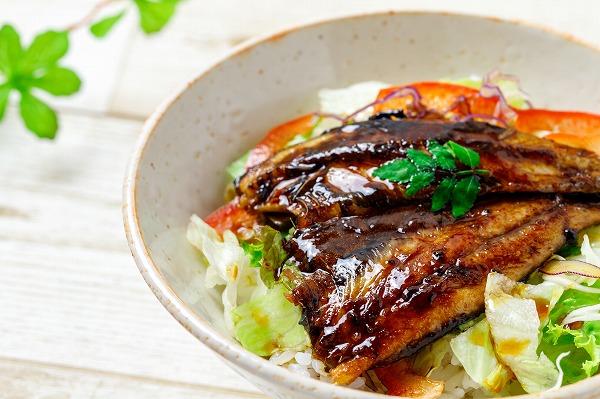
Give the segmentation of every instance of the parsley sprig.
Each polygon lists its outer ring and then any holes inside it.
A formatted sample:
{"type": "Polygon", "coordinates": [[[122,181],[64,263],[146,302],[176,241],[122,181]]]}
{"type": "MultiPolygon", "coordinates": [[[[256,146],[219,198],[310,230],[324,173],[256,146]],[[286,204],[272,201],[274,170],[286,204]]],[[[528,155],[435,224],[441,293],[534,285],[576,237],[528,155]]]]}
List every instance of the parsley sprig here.
{"type": "Polygon", "coordinates": [[[411,148],[406,151],[407,158],[393,160],[383,165],[373,172],[373,176],[396,183],[408,184],[405,194],[410,197],[416,194],[423,189],[433,184],[437,180],[442,178],[433,194],[431,210],[435,212],[443,208],[451,202],[453,216],[457,218],[464,215],[472,207],[481,188],[480,180],[482,176],[490,175],[488,170],[476,169],[480,163],[480,155],[476,152],[451,141],[442,145],[436,141],[427,141],[427,152],[411,148]],[[464,165],[466,169],[459,170],[457,162],[464,165]]]}
{"type": "Polygon", "coordinates": [[[76,72],[62,65],[61,61],[69,49],[69,33],[91,24],[90,33],[99,38],[106,36],[130,8],[137,8],[141,29],[148,34],[158,32],[167,24],[174,14],[176,7],[182,0],[101,0],[87,16],[63,30],[50,30],[37,35],[28,47],[23,45],[19,34],[13,26],[6,24],[0,28],[0,123],[3,118],[10,100],[18,97],[20,114],[27,128],[41,138],[53,139],[56,135],[59,126],[57,114],[42,98],[49,94],[55,96],[69,96],[79,92],[82,82],[76,72]],[[98,20],[97,16],[107,7],[119,3],[125,4],[119,13],[98,20]],[[12,98],[11,93],[17,93],[12,98]]]}

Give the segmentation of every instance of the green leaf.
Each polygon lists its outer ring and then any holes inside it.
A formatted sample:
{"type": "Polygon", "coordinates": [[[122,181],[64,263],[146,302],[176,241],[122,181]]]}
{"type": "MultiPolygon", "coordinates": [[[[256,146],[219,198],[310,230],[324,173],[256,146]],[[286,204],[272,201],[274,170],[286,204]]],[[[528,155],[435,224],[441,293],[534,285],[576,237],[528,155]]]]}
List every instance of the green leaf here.
{"type": "Polygon", "coordinates": [[[174,14],[178,0],[135,0],[135,3],[139,9],[141,26],[145,33],[149,34],[158,32],[167,24],[174,14]]]}
{"type": "Polygon", "coordinates": [[[431,211],[435,212],[443,208],[451,199],[453,190],[456,183],[456,179],[449,177],[441,181],[439,185],[435,191],[432,197],[432,204],[431,211]]]}
{"type": "Polygon", "coordinates": [[[435,141],[428,141],[428,150],[432,155],[436,162],[439,167],[446,170],[455,170],[456,166],[453,155],[449,150],[435,141]]]}
{"type": "Polygon", "coordinates": [[[4,73],[8,78],[16,68],[22,53],[22,48],[19,35],[11,25],[4,25],[0,30],[0,71],[4,73]]]}
{"type": "Polygon", "coordinates": [[[58,123],[56,113],[46,104],[28,92],[21,92],[20,112],[27,128],[41,138],[54,138],[58,129],[58,123]]]}
{"type": "Polygon", "coordinates": [[[566,257],[579,255],[581,254],[581,250],[579,245],[575,244],[565,244],[555,253],[559,255],[559,256],[566,257]]]}
{"type": "Polygon", "coordinates": [[[289,301],[285,296],[288,292],[284,286],[278,284],[265,295],[245,303],[233,309],[232,316],[237,337],[242,346],[248,350],[260,356],[268,356],[279,350],[291,349],[296,350],[302,350],[310,346],[310,340],[304,327],[299,324],[301,316],[301,310],[289,301]]]}
{"type": "Polygon", "coordinates": [[[428,155],[422,151],[410,148],[406,151],[408,158],[412,160],[416,167],[420,170],[430,170],[436,168],[436,161],[428,155]]]}
{"type": "Polygon", "coordinates": [[[246,171],[246,165],[248,158],[250,154],[250,150],[241,157],[237,159],[227,166],[226,171],[229,181],[233,181],[239,177],[241,177],[246,171]]]}
{"type": "Polygon", "coordinates": [[[46,91],[56,96],[63,96],[72,95],[80,89],[81,85],[81,81],[75,72],[69,69],[61,67],[56,67],[51,69],[40,77],[33,80],[31,85],[46,91]]]}
{"type": "MultiPolygon", "coordinates": [[[[600,303],[600,295],[596,294],[588,293],[573,289],[568,289],[563,294],[549,315],[551,321],[555,323],[564,316],[574,310],[584,307],[595,305],[600,303]]],[[[596,289],[597,287],[595,283],[596,289]]]]}
{"type": "Polygon", "coordinates": [[[473,175],[462,179],[457,182],[452,193],[452,213],[455,218],[462,216],[472,207],[479,192],[480,186],[479,178],[473,175]]]}
{"type": "MultiPolygon", "coordinates": [[[[488,377],[499,363],[494,352],[489,329],[489,325],[488,320],[484,319],[457,336],[450,341],[452,350],[469,376],[479,384],[483,384],[488,377]]],[[[506,381],[499,381],[499,386],[503,386],[506,381]]]]}
{"type": "Polygon", "coordinates": [[[411,178],[417,171],[417,167],[407,159],[397,159],[384,165],[377,169],[373,172],[373,176],[378,177],[382,179],[391,181],[392,182],[405,183],[409,182],[411,178]]]}
{"type": "Polygon", "coordinates": [[[11,88],[9,85],[3,84],[5,85],[0,85],[0,121],[3,119],[4,115],[8,102],[10,94],[11,88]]]}
{"type": "Polygon", "coordinates": [[[241,244],[243,251],[249,256],[250,260],[250,266],[259,268],[262,266],[261,262],[263,255],[262,256],[263,243],[254,244],[256,243],[249,243],[242,240],[241,244]]]}
{"type": "Polygon", "coordinates": [[[467,166],[473,169],[479,165],[480,161],[480,157],[478,153],[474,151],[460,145],[450,140],[447,144],[448,144],[453,153],[458,160],[467,166]]]}
{"type": "Polygon", "coordinates": [[[54,66],[60,58],[61,58],[68,52],[69,44],[68,33],[65,31],[60,32],[54,31],[48,31],[35,37],[29,48],[24,53],[18,71],[24,74],[29,74],[41,68],[46,68],[54,66]]]}
{"type": "Polygon", "coordinates": [[[561,353],[570,352],[561,362],[561,366],[564,372],[563,386],[569,384],[582,380],[596,373],[600,362],[600,321],[589,321],[584,323],[580,328],[571,330],[567,327],[556,324],[550,323],[544,328],[543,332],[542,341],[538,349],[542,351],[554,362],[561,353]]]}
{"type": "Polygon", "coordinates": [[[434,181],[435,177],[433,172],[428,171],[419,172],[414,174],[410,181],[408,188],[405,193],[407,196],[411,196],[415,194],[422,189],[430,185],[434,181]]]}
{"type": "Polygon", "coordinates": [[[94,36],[98,38],[102,38],[106,36],[116,24],[125,14],[127,10],[124,10],[119,13],[115,15],[107,17],[95,23],[90,27],[90,31],[94,36]]]}

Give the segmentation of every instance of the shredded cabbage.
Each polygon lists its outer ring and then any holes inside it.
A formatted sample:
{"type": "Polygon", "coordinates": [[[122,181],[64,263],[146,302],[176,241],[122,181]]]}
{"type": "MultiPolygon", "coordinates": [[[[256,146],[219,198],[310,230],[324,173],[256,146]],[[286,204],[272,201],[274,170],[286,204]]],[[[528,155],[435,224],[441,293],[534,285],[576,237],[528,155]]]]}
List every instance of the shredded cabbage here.
{"type": "MultiPolygon", "coordinates": [[[[529,97],[522,91],[519,82],[501,75],[497,78],[490,82],[492,84],[498,87],[511,107],[518,109],[524,109],[529,107],[529,97]]],[[[450,83],[464,86],[476,89],[481,89],[484,78],[476,75],[472,75],[472,76],[454,79],[441,79],[442,82],[450,83]]]]}
{"type": "Polygon", "coordinates": [[[499,363],[496,357],[491,339],[488,320],[483,319],[450,341],[450,345],[453,351],[463,366],[468,375],[476,382],[492,392],[500,392],[508,379],[507,373],[500,373],[503,365],[499,363]]]}
{"type": "MultiPolygon", "coordinates": [[[[380,90],[391,85],[374,81],[367,81],[359,83],[340,89],[323,89],[319,91],[318,95],[320,102],[320,112],[324,114],[334,114],[344,117],[352,114],[363,106],[372,102],[377,96],[380,90]]],[[[366,120],[372,113],[372,108],[360,114],[355,116],[353,120],[366,120]]]]}
{"type": "Polygon", "coordinates": [[[516,282],[498,273],[490,273],[487,278],[485,297],[486,318],[490,326],[490,332],[494,345],[494,351],[499,360],[511,370],[526,392],[531,393],[543,391],[551,388],[555,385],[558,378],[558,372],[553,363],[544,353],[536,354],[539,340],[540,319],[547,319],[547,312],[543,309],[550,309],[560,296],[563,290],[560,286],[547,282],[537,285],[530,285],[516,282]],[[538,310],[538,303],[542,303],[542,314],[538,310]]]}
{"type": "Polygon", "coordinates": [[[310,347],[310,340],[304,327],[299,322],[301,315],[301,310],[284,297],[288,292],[284,285],[279,284],[269,290],[266,295],[243,304],[234,309],[232,313],[237,337],[243,347],[260,356],[268,356],[280,350],[287,350],[291,349],[301,351],[310,347]]]}
{"type": "Polygon", "coordinates": [[[266,294],[267,288],[260,278],[260,269],[250,267],[250,261],[241,246],[236,236],[230,231],[225,231],[222,239],[216,231],[197,216],[193,214],[187,233],[187,238],[190,243],[200,250],[206,260],[207,268],[205,283],[209,289],[219,285],[225,286],[222,295],[225,323],[227,330],[232,336],[237,337],[231,311],[240,304],[257,298],[266,294]]]}

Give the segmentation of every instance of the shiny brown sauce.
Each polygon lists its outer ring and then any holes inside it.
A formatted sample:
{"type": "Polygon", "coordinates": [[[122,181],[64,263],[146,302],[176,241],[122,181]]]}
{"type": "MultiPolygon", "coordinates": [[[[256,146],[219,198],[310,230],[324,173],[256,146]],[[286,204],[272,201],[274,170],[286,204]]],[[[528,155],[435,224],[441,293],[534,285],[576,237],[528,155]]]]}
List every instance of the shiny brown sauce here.
{"type": "Polygon", "coordinates": [[[489,270],[497,270],[516,280],[526,276],[583,227],[600,222],[600,206],[594,197],[583,200],[577,196],[600,193],[600,161],[597,156],[509,130],[475,122],[453,124],[436,122],[379,119],[335,129],[314,140],[283,150],[248,172],[237,184],[241,206],[269,217],[277,225],[289,220],[297,227],[292,237],[285,242],[285,250],[304,275],[304,279],[290,294],[303,311],[303,323],[310,334],[315,355],[340,373],[352,374],[375,365],[382,365],[410,355],[483,309],[483,290],[489,270]],[[372,178],[372,170],[390,160],[405,157],[407,148],[425,149],[427,140],[435,140],[442,144],[450,140],[477,151],[481,157],[481,168],[491,171],[490,177],[482,181],[481,195],[473,209],[460,219],[455,219],[448,210],[430,212],[430,196],[436,184],[412,197],[405,196],[403,186],[372,178]]]}

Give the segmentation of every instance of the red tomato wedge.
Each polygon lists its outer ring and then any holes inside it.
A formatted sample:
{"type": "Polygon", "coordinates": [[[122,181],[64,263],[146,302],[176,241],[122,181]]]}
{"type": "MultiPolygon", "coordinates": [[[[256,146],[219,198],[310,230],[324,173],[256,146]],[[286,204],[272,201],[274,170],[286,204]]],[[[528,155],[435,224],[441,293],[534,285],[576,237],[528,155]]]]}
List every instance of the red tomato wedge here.
{"type": "MultiPolygon", "coordinates": [[[[549,131],[554,133],[546,136],[546,138],[564,144],[593,151],[600,154],[600,149],[598,135],[600,135],[600,115],[582,112],[556,111],[541,109],[528,109],[524,110],[514,109],[517,115],[515,126],[517,130],[526,133],[534,133],[538,131],[549,131]]],[[[460,85],[438,82],[420,82],[407,85],[415,88],[422,95],[422,103],[428,108],[440,111],[449,111],[460,97],[464,98],[469,107],[469,111],[473,114],[493,115],[498,102],[497,98],[485,98],[480,96],[478,90],[460,85]]],[[[379,112],[404,108],[414,100],[409,96],[390,99],[374,106],[374,112],[379,112]]],[[[405,86],[396,86],[381,90],[376,98],[380,99],[405,86]]],[[[457,107],[451,111],[459,115],[464,115],[464,109],[457,107]]]]}
{"type": "Polygon", "coordinates": [[[204,219],[207,224],[213,228],[222,236],[225,230],[230,230],[234,232],[243,227],[250,228],[255,224],[256,216],[249,213],[238,206],[238,196],[236,198],[216,210],[204,219]]]}
{"type": "Polygon", "coordinates": [[[269,131],[265,137],[252,150],[246,164],[246,169],[254,166],[268,159],[273,153],[282,148],[299,134],[304,134],[310,132],[314,127],[317,119],[315,115],[311,113],[302,116],[277,126],[269,131]]]}
{"type": "Polygon", "coordinates": [[[538,131],[545,131],[565,133],[580,135],[595,135],[600,134],[600,115],[581,112],[553,111],[541,109],[530,109],[526,110],[517,110],[518,116],[515,127],[521,132],[530,133],[538,131]]]}
{"type": "MultiPolygon", "coordinates": [[[[484,98],[479,96],[479,91],[469,87],[447,83],[437,82],[418,82],[409,85],[417,90],[422,97],[422,102],[428,109],[443,110],[447,110],[455,104],[458,98],[464,97],[470,109],[471,113],[493,115],[498,100],[494,98],[484,98]]],[[[390,99],[374,106],[374,113],[404,108],[413,101],[412,97],[407,96],[390,99]]],[[[404,86],[396,86],[380,90],[377,99],[381,99],[402,88],[404,86]]],[[[456,108],[455,112],[460,112],[456,108]]]]}

